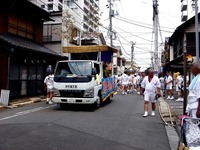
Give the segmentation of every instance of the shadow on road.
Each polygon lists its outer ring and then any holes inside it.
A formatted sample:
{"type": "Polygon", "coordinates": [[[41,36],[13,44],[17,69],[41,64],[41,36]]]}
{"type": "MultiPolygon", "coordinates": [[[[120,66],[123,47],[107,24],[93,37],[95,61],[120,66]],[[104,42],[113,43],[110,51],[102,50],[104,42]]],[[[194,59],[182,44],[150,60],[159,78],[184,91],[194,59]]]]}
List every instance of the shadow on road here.
{"type": "MultiPolygon", "coordinates": [[[[60,106],[59,104],[54,107],[55,110],[68,111],[66,110],[71,111],[84,111],[93,112],[97,110],[99,110],[93,107],[95,106],[91,105],[81,104],[64,104],[60,106]]],[[[110,100],[108,101],[104,101],[106,102],[101,103],[100,108],[98,108],[100,109],[107,106],[108,105],[114,101],[110,100]]]]}

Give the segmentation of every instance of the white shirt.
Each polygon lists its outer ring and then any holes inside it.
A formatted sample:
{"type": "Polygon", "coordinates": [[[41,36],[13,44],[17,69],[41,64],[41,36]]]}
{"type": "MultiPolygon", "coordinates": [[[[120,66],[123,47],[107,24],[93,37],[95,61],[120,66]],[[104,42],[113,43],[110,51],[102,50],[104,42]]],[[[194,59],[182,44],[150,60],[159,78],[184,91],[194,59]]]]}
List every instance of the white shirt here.
{"type": "Polygon", "coordinates": [[[188,101],[189,109],[196,109],[198,106],[198,100],[200,97],[200,79],[199,77],[195,84],[192,90],[189,91],[188,97],[188,101]]]}
{"type": "Polygon", "coordinates": [[[169,81],[173,81],[172,76],[168,75],[170,76],[166,76],[165,82],[167,83],[167,86],[172,86],[172,82],[169,81]],[[169,82],[170,82],[170,83],[169,84],[169,82]]]}
{"type": "Polygon", "coordinates": [[[44,82],[47,86],[47,89],[52,89],[53,87],[53,81],[54,75],[49,75],[45,77],[44,82]]]}
{"type": "Polygon", "coordinates": [[[143,80],[141,84],[141,87],[144,88],[145,88],[145,93],[149,93],[150,94],[155,93],[157,88],[160,88],[161,84],[158,77],[157,76],[153,76],[152,80],[149,82],[148,77],[147,75],[143,80]]]}
{"type": "Polygon", "coordinates": [[[129,75],[129,83],[132,84],[134,83],[134,75],[130,74],[132,75],[129,75]]]}
{"type": "Polygon", "coordinates": [[[176,79],[177,85],[178,85],[182,84],[183,80],[182,76],[178,75],[176,79]]]}
{"type": "Polygon", "coordinates": [[[124,86],[125,85],[129,83],[129,78],[127,74],[123,74],[121,77],[121,82],[124,86]]]}
{"type": "Polygon", "coordinates": [[[165,80],[164,77],[160,77],[159,79],[161,84],[161,89],[164,89],[165,83],[164,85],[165,80]]]}
{"type": "Polygon", "coordinates": [[[117,79],[117,81],[120,85],[121,83],[121,76],[118,76],[117,79]]]}

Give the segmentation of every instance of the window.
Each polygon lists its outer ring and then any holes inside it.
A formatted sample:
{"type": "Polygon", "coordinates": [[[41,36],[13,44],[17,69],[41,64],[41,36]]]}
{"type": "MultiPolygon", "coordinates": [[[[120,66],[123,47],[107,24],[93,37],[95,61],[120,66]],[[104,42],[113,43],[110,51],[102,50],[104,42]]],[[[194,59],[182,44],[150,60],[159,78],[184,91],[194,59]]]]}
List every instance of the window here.
{"type": "Polygon", "coordinates": [[[62,5],[60,3],[58,6],[58,10],[61,11],[62,11],[62,5]]]}
{"type": "Polygon", "coordinates": [[[10,80],[19,80],[19,65],[15,64],[11,64],[10,67],[10,80]]]}
{"type": "Polygon", "coordinates": [[[27,80],[28,70],[27,72],[27,67],[25,65],[21,65],[20,68],[20,80],[27,80]]]}
{"type": "Polygon", "coordinates": [[[71,0],[67,0],[67,6],[71,7],[73,5],[73,1],[71,0]]]}
{"type": "Polygon", "coordinates": [[[98,74],[100,74],[100,69],[99,64],[96,64],[95,62],[94,67],[95,69],[96,67],[97,73],[98,74]]]}
{"type": "Polygon", "coordinates": [[[53,4],[48,4],[48,10],[53,10],[53,4]]]}
{"type": "Polygon", "coordinates": [[[41,8],[45,8],[45,5],[41,5],[41,8]]]}
{"type": "Polygon", "coordinates": [[[48,42],[55,41],[53,42],[57,41],[61,41],[61,34],[62,36],[61,32],[62,24],[60,23],[61,24],[57,23],[59,24],[47,24],[43,25],[43,42],[48,42]]]}
{"type": "Polygon", "coordinates": [[[37,69],[37,80],[43,80],[44,76],[43,71],[43,67],[42,66],[38,66],[37,69]]]}
{"type": "Polygon", "coordinates": [[[14,15],[10,15],[8,18],[8,32],[13,34],[17,35],[31,39],[34,39],[35,32],[34,34],[34,28],[33,23],[23,18],[18,18],[18,17],[14,15]]]}
{"type": "Polygon", "coordinates": [[[27,95],[40,94],[43,92],[43,88],[44,70],[45,70],[43,65],[37,64],[32,64],[24,62],[11,60],[10,67],[9,83],[10,95],[12,97],[23,95],[27,95]]]}
{"type": "Polygon", "coordinates": [[[29,75],[28,79],[31,80],[36,80],[36,67],[34,66],[30,66],[29,69],[29,75]]]}

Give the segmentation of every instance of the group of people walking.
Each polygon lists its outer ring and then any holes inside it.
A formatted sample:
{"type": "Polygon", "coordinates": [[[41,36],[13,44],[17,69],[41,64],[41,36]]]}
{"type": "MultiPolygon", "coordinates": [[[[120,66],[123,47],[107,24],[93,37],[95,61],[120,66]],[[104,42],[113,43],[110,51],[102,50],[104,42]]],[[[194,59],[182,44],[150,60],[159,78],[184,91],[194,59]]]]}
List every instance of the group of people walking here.
{"type": "Polygon", "coordinates": [[[134,91],[138,93],[139,95],[140,93],[140,91],[141,83],[145,76],[145,73],[143,72],[139,73],[129,74],[125,71],[123,74],[119,75],[118,74],[117,83],[117,87],[118,91],[121,91],[123,95],[126,95],[130,93],[134,93],[134,91]]]}
{"type": "MultiPolygon", "coordinates": [[[[125,73],[122,75],[118,77],[118,87],[122,92],[123,95],[127,94],[133,90],[135,90],[140,93],[139,94],[143,95],[144,101],[144,113],[143,117],[147,117],[149,115],[148,113],[149,103],[151,103],[151,109],[152,107],[151,115],[153,116],[155,115],[156,105],[156,100],[159,96],[163,96],[167,98],[166,99],[170,100],[174,100],[174,90],[173,86],[175,86],[175,90],[177,93],[178,99],[175,100],[183,102],[183,92],[187,92],[183,90],[184,80],[182,75],[178,72],[174,78],[170,75],[170,72],[166,72],[166,73],[165,77],[162,73],[158,75],[160,76],[154,75],[154,70],[150,69],[149,68],[147,76],[146,74],[146,77],[144,72],[144,74],[140,74],[128,75],[125,73]]],[[[187,97],[187,111],[188,115],[194,118],[200,118],[200,61],[196,61],[198,62],[193,63],[191,68],[191,72],[194,77],[189,84],[189,78],[187,75],[186,79],[186,83],[187,89],[189,93],[187,97]]]]}
{"type": "Polygon", "coordinates": [[[154,71],[151,69],[148,70],[148,75],[146,76],[145,72],[141,72],[141,73],[127,75],[126,72],[122,74],[122,75],[118,77],[118,86],[121,91],[123,95],[125,95],[134,91],[135,91],[139,94],[144,96],[144,113],[143,117],[147,117],[148,115],[148,110],[149,104],[150,102],[152,107],[152,111],[151,115],[154,116],[155,116],[156,103],[156,97],[160,95],[160,89],[161,85],[160,81],[158,77],[154,75],[154,71]]]}

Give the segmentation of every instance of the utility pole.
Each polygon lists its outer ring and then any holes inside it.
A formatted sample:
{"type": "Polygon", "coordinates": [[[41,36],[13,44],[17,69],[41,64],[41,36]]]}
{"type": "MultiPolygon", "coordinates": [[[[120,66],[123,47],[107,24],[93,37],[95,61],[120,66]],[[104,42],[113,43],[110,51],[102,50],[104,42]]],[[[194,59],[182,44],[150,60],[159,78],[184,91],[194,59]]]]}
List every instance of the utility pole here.
{"type": "Polygon", "coordinates": [[[198,23],[198,5],[197,1],[199,0],[195,0],[195,29],[196,43],[196,61],[200,60],[199,59],[199,38],[198,23]]]}
{"type": "Polygon", "coordinates": [[[183,51],[184,64],[183,68],[184,67],[183,69],[184,73],[184,81],[183,79],[184,83],[184,87],[183,92],[184,90],[183,95],[184,100],[183,103],[183,114],[186,115],[186,111],[187,101],[187,92],[188,90],[186,88],[186,84],[187,80],[186,82],[187,78],[186,80],[187,72],[187,60],[186,55],[187,57],[186,42],[186,33],[184,33],[183,40],[184,40],[183,51]]]}
{"type": "MultiPolygon", "coordinates": [[[[114,17],[114,11],[112,9],[112,0],[109,0],[109,23],[110,21],[109,28],[110,42],[110,46],[113,47],[113,38],[112,23],[112,17],[114,17]]],[[[112,67],[111,66],[112,69],[111,71],[113,76],[114,73],[113,64],[113,57],[111,60],[111,65],[112,67]]]]}
{"type": "Polygon", "coordinates": [[[131,42],[132,46],[131,47],[131,65],[133,65],[134,61],[133,62],[134,56],[134,45],[137,43],[135,42],[131,42]]]}
{"type": "Polygon", "coordinates": [[[154,57],[155,55],[154,60],[154,70],[156,73],[157,75],[158,71],[158,0],[153,0],[153,17],[154,33],[154,39],[155,37],[154,42],[154,57]]]}
{"type": "Polygon", "coordinates": [[[110,45],[112,48],[113,44],[113,37],[112,24],[112,17],[114,17],[114,11],[112,9],[112,2],[111,1],[113,0],[109,0],[109,19],[110,23],[109,27],[110,39],[110,45]]]}
{"type": "Polygon", "coordinates": [[[151,51],[151,65],[153,69],[154,67],[154,63],[153,62],[154,56],[154,52],[151,51]]]}

